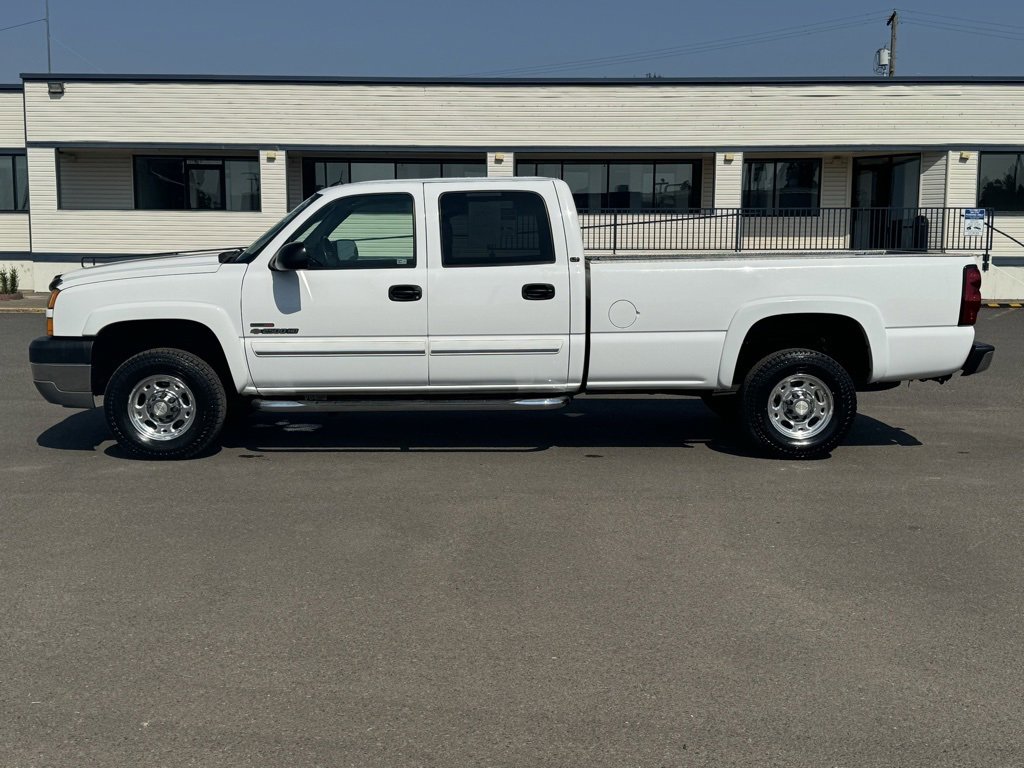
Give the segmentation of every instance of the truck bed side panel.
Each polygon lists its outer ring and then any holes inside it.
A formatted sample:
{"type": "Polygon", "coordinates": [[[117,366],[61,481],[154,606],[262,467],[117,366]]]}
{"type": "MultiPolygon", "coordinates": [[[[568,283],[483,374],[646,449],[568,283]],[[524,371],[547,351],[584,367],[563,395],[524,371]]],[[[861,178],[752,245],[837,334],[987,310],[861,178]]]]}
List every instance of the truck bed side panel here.
{"type": "Polygon", "coordinates": [[[648,258],[590,262],[592,331],[588,388],[729,388],[742,340],[755,322],[774,315],[800,313],[839,314],[853,318],[862,326],[871,348],[872,381],[938,375],[960,368],[973,340],[973,328],[957,328],[964,265],[975,262],[971,256],[798,255],[702,259],[690,258],[648,258]]]}

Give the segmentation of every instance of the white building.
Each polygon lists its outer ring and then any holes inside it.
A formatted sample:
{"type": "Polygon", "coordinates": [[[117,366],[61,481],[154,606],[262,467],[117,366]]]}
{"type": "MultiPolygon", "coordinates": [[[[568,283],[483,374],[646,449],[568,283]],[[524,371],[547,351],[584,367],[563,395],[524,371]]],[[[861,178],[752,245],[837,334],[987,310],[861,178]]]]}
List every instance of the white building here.
{"type": "Polygon", "coordinates": [[[26,74],[20,85],[0,86],[0,263],[16,263],[35,290],[44,290],[54,274],[78,266],[83,258],[245,245],[316,188],[329,184],[386,177],[542,175],[563,177],[573,189],[585,223],[606,221],[609,209],[683,216],[705,209],[758,209],[758,220],[735,239],[742,250],[796,243],[856,250],[915,246],[926,229],[938,249],[962,242],[962,214],[941,208],[995,208],[994,267],[985,277],[985,295],[992,300],[1024,297],[1024,245],[1024,193],[1024,78],[531,80],[405,79],[26,74]],[[867,221],[868,209],[888,211],[881,225],[867,221]],[[752,238],[753,229],[772,237],[752,238]]]}

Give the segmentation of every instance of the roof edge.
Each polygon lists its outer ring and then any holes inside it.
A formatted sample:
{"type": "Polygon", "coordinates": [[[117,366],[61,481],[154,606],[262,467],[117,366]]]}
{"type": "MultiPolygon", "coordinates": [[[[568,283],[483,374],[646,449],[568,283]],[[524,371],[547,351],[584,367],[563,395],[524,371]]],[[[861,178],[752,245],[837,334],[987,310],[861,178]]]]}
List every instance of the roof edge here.
{"type": "Polygon", "coordinates": [[[14,84],[10,83],[0,83],[0,92],[21,92],[25,89],[22,83],[18,83],[14,84]]]}
{"type": "MultiPolygon", "coordinates": [[[[992,84],[1024,84],[1024,75],[994,76],[910,76],[889,78],[857,76],[706,77],[677,78],[671,77],[647,78],[517,78],[458,77],[366,77],[263,75],[171,74],[138,74],[56,73],[21,73],[22,82],[50,81],[77,82],[162,83],[196,83],[241,84],[250,83],[279,84],[395,85],[478,86],[535,86],[554,85],[613,86],[631,85],[655,87],[677,85],[769,85],[789,86],[812,85],[868,85],[883,86],[917,84],[949,85],[992,84]]],[[[22,89],[22,84],[11,88],[22,89]]]]}

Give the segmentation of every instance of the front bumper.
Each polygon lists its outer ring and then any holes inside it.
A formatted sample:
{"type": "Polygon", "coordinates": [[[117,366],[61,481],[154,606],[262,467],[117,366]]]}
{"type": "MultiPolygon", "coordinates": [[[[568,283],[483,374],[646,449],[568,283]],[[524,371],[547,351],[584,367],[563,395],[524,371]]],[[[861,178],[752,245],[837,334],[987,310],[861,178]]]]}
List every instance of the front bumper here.
{"type": "Polygon", "coordinates": [[[967,376],[983,372],[988,369],[991,363],[995,350],[994,346],[985,343],[975,342],[962,368],[962,375],[967,376]]]}
{"type": "Polygon", "coordinates": [[[72,408],[91,408],[96,406],[92,391],[92,339],[82,338],[41,337],[32,341],[29,348],[29,357],[34,385],[43,397],[49,402],[72,408]]]}

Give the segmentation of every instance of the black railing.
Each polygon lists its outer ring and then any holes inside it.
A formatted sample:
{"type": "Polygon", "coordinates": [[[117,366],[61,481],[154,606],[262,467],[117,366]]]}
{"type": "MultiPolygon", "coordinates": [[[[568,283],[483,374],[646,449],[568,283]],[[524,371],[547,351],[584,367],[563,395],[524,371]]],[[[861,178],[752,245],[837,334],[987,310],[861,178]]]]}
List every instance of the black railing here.
{"type": "Polygon", "coordinates": [[[685,212],[618,210],[604,210],[580,214],[584,248],[589,251],[629,252],[662,251],[894,251],[900,252],[991,251],[993,211],[987,209],[979,219],[980,209],[935,207],[921,208],[827,208],[807,209],[704,209],[685,212]]]}

